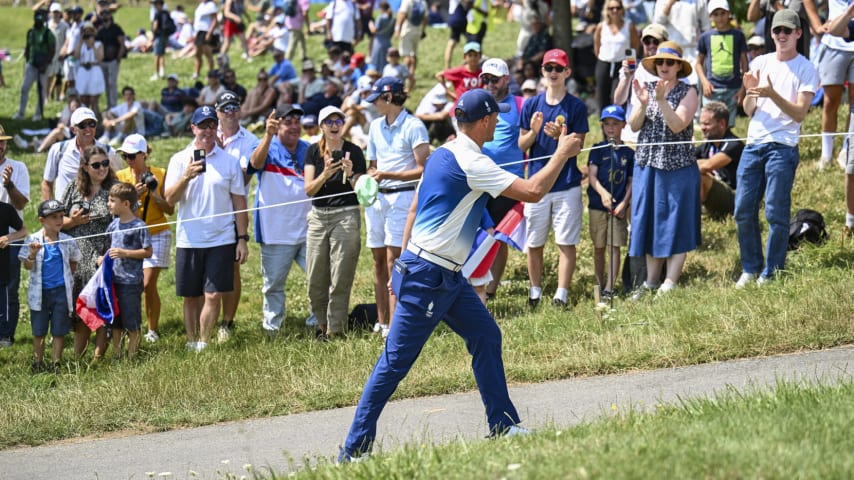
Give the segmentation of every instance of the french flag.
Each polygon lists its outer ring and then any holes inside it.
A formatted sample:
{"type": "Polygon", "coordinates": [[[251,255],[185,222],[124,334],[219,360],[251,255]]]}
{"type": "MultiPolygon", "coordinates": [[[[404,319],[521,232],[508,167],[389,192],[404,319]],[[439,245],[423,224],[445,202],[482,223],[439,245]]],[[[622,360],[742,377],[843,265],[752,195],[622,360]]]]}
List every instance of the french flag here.
{"type": "Polygon", "coordinates": [[[109,255],[105,255],[101,264],[95,274],[88,282],[78,297],[76,303],[76,313],[93,332],[104,325],[111,325],[113,321],[119,314],[118,302],[113,285],[113,260],[109,255]]]}
{"type": "Polygon", "coordinates": [[[496,227],[494,236],[496,240],[503,242],[517,250],[524,252],[526,248],[526,221],[524,215],[524,204],[521,202],[517,202],[496,227]]]}
{"type": "Polygon", "coordinates": [[[499,245],[498,241],[503,242],[520,251],[524,251],[526,240],[526,224],[523,212],[524,203],[518,202],[505,216],[494,229],[494,235],[490,234],[482,228],[478,229],[474,243],[468,258],[462,268],[462,273],[465,278],[481,278],[487,274],[497,254],[499,245]]]}

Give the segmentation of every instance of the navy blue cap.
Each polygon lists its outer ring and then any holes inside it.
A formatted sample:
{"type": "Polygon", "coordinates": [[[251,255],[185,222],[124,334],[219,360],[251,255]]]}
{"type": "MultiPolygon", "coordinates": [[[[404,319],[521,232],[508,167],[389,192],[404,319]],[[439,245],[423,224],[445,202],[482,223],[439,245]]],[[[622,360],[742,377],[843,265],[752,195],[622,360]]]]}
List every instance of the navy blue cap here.
{"type": "Polygon", "coordinates": [[[367,102],[372,103],[383,93],[399,93],[404,91],[404,85],[402,81],[396,77],[383,77],[375,82],[371,90],[371,94],[366,99],[367,102]]]}
{"type": "Polygon", "coordinates": [[[473,122],[493,113],[501,112],[506,114],[510,109],[510,105],[505,103],[498,103],[490,92],[486,90],[478,88],[466,92],[461,95],[455,109],[455,115],[458,122],[473,122]]]}
{"type": "Polygon", "coordinates": [[[206,105],[197,108],[194,113],[192,117],[191,121],[193,125],[198,125],[208,120],[212,120],[217,121],[218,119],[215,109],[210,106],[206,105]]]}
{"type": "Polygon", "coordinates": [[[617,105],[609,105],[602,110],[600,117],[600,121],[604,120],[607,118],[611,118],[622,122],[626,122],[625,114],[625,110],[621,106],[617,105]]]}

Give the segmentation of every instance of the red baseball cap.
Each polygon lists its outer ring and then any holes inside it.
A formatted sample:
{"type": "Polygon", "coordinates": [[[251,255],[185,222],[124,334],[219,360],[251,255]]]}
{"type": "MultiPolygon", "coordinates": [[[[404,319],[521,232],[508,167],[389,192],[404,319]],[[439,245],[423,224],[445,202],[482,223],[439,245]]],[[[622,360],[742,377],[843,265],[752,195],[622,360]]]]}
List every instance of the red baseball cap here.
{"type": "Polygon", "coordinates": [[[551,63],[557,64],[563,67],[567,67],[569,62],[567,54],[561,49],[553,49],[547,51],[544,55],[542,65],[545,65],[551,63]]]}
{"type": "Polygon", "coordinates": [[[358,66],[360,62],[366,61],[365,60],[365,56],[362,52],[357,52],[352,55],[351,59],[350,66],[354,68],[358,66]]]}

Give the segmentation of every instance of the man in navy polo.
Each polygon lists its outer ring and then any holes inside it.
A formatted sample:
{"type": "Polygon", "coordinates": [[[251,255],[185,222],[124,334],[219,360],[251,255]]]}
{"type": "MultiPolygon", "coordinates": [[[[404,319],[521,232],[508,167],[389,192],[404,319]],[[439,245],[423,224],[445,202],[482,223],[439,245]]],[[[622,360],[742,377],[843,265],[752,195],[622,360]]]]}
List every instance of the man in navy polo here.
{"type": "Polygon", "coordinates": [[[395,77],[383,77],[374,84],[366,101],[374,104],[381,117],[373,120],[370,125],[367,149],[368,174],[378,182],[379,194],[376,201],[365,209],[367,231],[366,240],[367,247],[371,248],[374,262],[374,283],[378,317],[375,332],[387,337],[389,321],[393,313],[395,300],[389,298],[387,285],[393,263],[400,255],[408,211],[414,197],[415,181],[421,177],[426,160],[430,152],[428,131],[422,122],[404,109],[406,98],[403,81],[395,77]]]}
{"type": "Polygon", "coordinates": [[[410,209],[403,244],[406,250],[395,263],[392,274],[392,290],[398,300],[386,345],[366,384],[339,460],[345,462],[369,453],[376,436],[376,422],[385,405],[399,383],[406,375],[440,319],[463,338],[471,355],[474,374],[485,406],[491,435],[510,435],[527,433],[518,425],[520,419],[507,391],[501,351],[501,331],[460,271],[472,246],[488,198],[502,195],[522,201],[536,202],[549,191],[573,150],[580,148],[580,139],[567,135],[563,126],[554,156],[539,172],[528,179],[522,179],[500,168],[481,151],[483,144],[492,140],[499,112],[508,112],[508,104],[498,104],[488,90],[476,89],[465,92],[459,99],[455,112],[459,127],[459,137],[430,154],[414,201],[410,209]]]}

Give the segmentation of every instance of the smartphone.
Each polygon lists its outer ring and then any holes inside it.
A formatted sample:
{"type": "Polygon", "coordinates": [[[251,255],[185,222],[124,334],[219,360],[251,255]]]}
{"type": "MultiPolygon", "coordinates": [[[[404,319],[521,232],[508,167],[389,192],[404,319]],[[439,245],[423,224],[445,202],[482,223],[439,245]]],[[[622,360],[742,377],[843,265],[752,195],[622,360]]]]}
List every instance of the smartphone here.
{"type": "Polygon", "coordinates": [[[626,59],[628,68],[630,71],[634,71],[636,68],[637,60],[636,53],[635,49],[630,48],[625,50],[626,59]]]}
{"type": "Polygon", "coordinates": [[[201,172],[205,172],[206,170],[206,153],[204,149],[195,149],[194,152],[194,161],[197,162],[201,161],[202,163],[202,167],[201,172]]]}
{"type": "Polygon", "coordinates": [[[333,162],[341,162],[344,157],[344,152],[340,150],[337,150],[332,152],[332,156],[333,162]]]}

